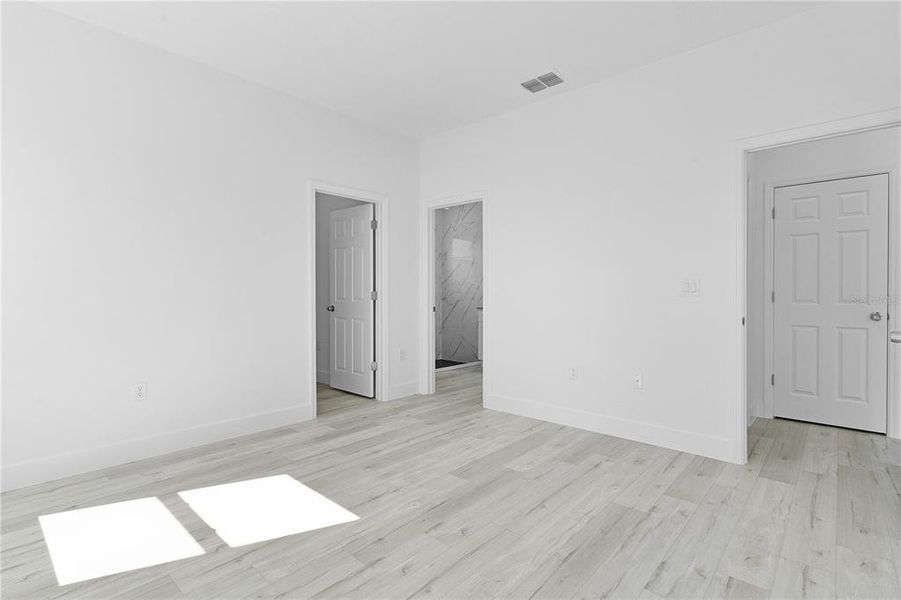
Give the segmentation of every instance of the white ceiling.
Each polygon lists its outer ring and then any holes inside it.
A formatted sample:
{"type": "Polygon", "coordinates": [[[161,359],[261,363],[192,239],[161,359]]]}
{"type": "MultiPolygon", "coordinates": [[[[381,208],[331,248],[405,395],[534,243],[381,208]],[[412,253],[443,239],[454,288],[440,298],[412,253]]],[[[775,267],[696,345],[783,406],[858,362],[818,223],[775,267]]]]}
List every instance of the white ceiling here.
{"type": "Polygon", "coordinates": [[[752,29],[811,8],[811,2],[781,2],[457,2],[66,2],[44,4],[58,11],[358,119],[385,130],[416,138],[447,130],[590,84],[624,71],[752,29]],[[566,83],[533,95],[521,88],[519,83],[555,68],[565,77],[566,83]]]}

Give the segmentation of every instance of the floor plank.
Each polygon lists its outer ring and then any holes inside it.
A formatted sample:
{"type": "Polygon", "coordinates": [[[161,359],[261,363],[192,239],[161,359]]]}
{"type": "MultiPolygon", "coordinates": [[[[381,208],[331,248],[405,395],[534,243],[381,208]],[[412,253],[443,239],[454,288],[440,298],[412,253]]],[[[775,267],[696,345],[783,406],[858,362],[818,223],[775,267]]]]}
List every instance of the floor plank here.
{"type": "Polygon", "coordinates": [[[784,558],[781,558],[777,568],[774,582],[771,592],[771,598],[790,598],[828,600],[835,598],[835,575],[834,570],[817,568],[809,565],[784,558]]]}
{"type": "Polygon", "coordinates": [[[793,485],[797,479],[800,469],[808,434],[811,426],[809,424],[792,421],[780,421],[785,424],[773,430],[774,434],[774,441],[760,472],[760,476],[793,485]]]}
{"type": "Polygon", "coordinates": [[[880,501],[880,480],[873,471],[866,467],[873,466],[869,458],[857,454],[855,458],[863,460],[851,460],[848,464],[855,464],[859,467],[839,465],[838,470],[836,573],[836,597],[841,598],[901,598],[897,563],[893,557],[891,533],[887,527],[887,518],[880,501]]]}
{"type": "Polygon", "coordinates": [[[725,575],[734,577],[744,582],[766,590],[770,588],[774,577],[789,511],[792,486],[781,482],[765,478],[761,476],[757,480],[724,555],[719,571],[725,575]]]}
{"type": "Polygon", "coordinates": [[[833,571],[835,567],[837,482],[837,475],[832,472],[821,474],[804,471],[800,475],[792,493],[790,510],[785,533],[785,540],[782,546],[781,556],[811,567],[833,571]]]}

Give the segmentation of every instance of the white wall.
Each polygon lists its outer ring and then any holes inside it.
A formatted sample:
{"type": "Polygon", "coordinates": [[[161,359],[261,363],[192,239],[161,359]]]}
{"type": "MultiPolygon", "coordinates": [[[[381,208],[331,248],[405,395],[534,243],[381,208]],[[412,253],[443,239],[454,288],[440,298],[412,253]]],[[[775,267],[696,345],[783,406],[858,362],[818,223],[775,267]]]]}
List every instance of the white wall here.
{"type": "Polygon", "coordinates": [[[329,385],[330,379],[330,367],[329,358],[330,354],[329,313],[326,309],[329,303],[329,284],[330,280],[329,263],[329,213],[335,210],[366,204],[364,202],[323,193],[317,193],[316,198],[316,308],[317,364],[317,382],[329,385]]]}
{"type": "Polygon", "coordinates": [[[414,142],[388,136],[327,111],[33,5],[3,3],[3,32],[3,486],[12,488],[234,435],[302,420],[311,416],[309,353],[309,180],[313,178],[389,196],[391,344],[390,384],[404,394],[417,379],[416,360],[398,361],[400,348],[416,348],[417,250],[417,147],[414,142]],[[148,381],[148,400],[138,404],[131,396],[135,381],[148,381]]]}
{"type": "Polygon", "coordinates": [[[742,138],[894,108],[899,105],[899,5],[841,3],[817,8],[781,22],[701,48],[531,106],[425,140],[421,154],[421,193],[424,200],[486,188],[485,242],[490,262],[485,265],[486,376],[485,403],[488,407],[628,437],[724,459],[738,459],[734,451],[737,358],[737,237],[735,141],[742,138]],[[680,281],[685,278],[701,278],[700,298],[680,297],[680,281]],[[644,390],[632,390],[631,373],[639,369],[644,373],[644,390]],[[578,368],[577,380],[569,380],[569,368],[578,368]]]}

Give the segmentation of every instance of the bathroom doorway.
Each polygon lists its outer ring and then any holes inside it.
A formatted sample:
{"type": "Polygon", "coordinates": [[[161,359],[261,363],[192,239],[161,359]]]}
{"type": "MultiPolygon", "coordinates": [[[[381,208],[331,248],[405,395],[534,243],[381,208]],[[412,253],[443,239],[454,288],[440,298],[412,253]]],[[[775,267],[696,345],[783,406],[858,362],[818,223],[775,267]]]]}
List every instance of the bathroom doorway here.
{"type": "Polygon", "coordinates": [[[434,212],[434,248],[433,259],[434,286],[435,370],[447,370],[480,364],[482,357],[483,292],[482,227],[482,202],[472,202],[438,208],[434,212]]]}

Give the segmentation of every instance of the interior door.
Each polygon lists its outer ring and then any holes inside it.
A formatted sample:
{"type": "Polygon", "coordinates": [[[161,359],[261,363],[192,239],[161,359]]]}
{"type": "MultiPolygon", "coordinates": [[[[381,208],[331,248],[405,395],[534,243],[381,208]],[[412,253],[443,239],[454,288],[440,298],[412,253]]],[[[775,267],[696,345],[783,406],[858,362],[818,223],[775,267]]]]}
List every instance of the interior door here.
{"type": "Polygon", "coordinates": [[[330,378],[330,387],[374,398],[374,362],[375,334],[374,311],[374,232],[371,226],[374,216],[374,207],[371,203],[330,212],[329,221],[329,292],[330,378]]]}
{"type": "Polygon", "coordinates": [[[776,416],[884,433],[886,429],[888,300],[888,174],[883,174],[777,188],[775,192],[774,263],[774,339],[775,343],[774,406],[776,416]]]}

